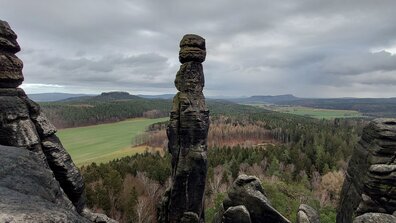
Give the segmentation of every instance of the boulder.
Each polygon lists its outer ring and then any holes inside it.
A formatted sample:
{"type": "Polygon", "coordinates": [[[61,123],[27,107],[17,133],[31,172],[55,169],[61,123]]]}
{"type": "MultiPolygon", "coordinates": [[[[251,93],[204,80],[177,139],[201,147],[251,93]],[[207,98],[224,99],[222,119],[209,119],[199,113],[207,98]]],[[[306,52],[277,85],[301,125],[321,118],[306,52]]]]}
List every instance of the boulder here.
{"type": "MultiPolygon", "coordinates": [[[[248,176],[243,174],[237,177],[232,186],[228,192],[223,202],[223,209],[227,211],[223,215],[223,223],[225,214],[229,209],[233,207],[244,206],[248,212],[250,216],[250,221],[253,223],[258,223],[262,222],[271,223],[290,223],[290,221],[280,214],[276,209],[271,206],[270,202],[267,198],[263,188],[262,188],[260,180],[256,177],[252,176],[248,176]]],[[[247,214],[243,214],[245,216],[240,216],[238,217],[245,219],[247,214]]],[[[242,214],[244,212],[239,211],[238,213],[242,214]]]]}
{"type": "Polygon", "coordinates": [[[229,207],[224,213],[223,217],[222,222],[227,223],[251,223],[251,220],[249,212],[245,206],[241,205],[237,206],[229,207]]]}
{"type": "Polygon", "coordinates": [[[204,62],[206,57],[206,54],[205,39],[197,35],[193,34],[186,34],[182,39],[180,43],[179,60],[181,63],[192,62],[192,61],[200,63],[204,62]]]}
{"type": "Polygon", "coordinates": [[[7,22],[5,21],[0,20],[0,47],[1,51],[9,52],[14,54],[20,51],[21,50],[19,45],[16,40],[17,39],[17,35],[15,33],[11,28],[7,22]]]}
{"type": "Polygon", "coordinates": [[[24,79],[22,72],[23,65],[22,61],[14,54],[20,51],[20,47],[16,40],[17,36],[10,27],[8,23],[4,21],[0,20],[0,88],[14,88],[20,85],[24,79]]]}
{"type": "Polygon", "coordinates": [[[305,204],[301,204],[299,207],[297,215],[297,223],[320,223],[320,218],[318,212],[313,208],[305,204]]]}

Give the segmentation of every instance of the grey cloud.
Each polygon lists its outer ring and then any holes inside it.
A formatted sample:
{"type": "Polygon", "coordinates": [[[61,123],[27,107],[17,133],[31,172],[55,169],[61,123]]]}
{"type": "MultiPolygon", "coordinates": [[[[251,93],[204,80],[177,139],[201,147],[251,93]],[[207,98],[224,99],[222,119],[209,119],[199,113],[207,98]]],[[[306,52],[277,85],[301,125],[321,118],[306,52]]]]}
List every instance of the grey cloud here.
{"type": "Polygon", "coordinates": [[[396,70],[396,56],[389,53],[389,52],[382,51],[377,53],[363,52],[357,53],[355,54],[347,52],[348,53],[327,58],[322,62],[322,70],[327,73],[339,75],[355,75],[375,71],[389,71],[396,70]]]}
{"type": "Polygon", "coordinates": [[[395,0],[385,0],[380,3],[371,0],[333,1],[304,0],[298,1],[291,0],[281,1],[257,0],[238,1],[218,0],[214,1],[206,0],[199,1],[179,0],[162,1],[158,0],[114,0],[53,1],[49,0],[28,1],[0,0],[0,14],[3,20],[7,20],[19,35],[18,39],[23,49],[19,55],[25,64],[24,72],[27,84],[60,84],[66,89],[80,89],[91,92],[111,89],[161,93],[174,92],[173,80],[179,66],[178,57],[178,42],[184,33],[197,33],[206,38],[208,55],[204,65],[206,77],[206,93],[226,95],[276,94],[291,93],[301,96],[384,96],[396,96],[396,84],[392,75],[396,69],[395,56],[381,50],[396,48],[396,27],[395,0]]]}

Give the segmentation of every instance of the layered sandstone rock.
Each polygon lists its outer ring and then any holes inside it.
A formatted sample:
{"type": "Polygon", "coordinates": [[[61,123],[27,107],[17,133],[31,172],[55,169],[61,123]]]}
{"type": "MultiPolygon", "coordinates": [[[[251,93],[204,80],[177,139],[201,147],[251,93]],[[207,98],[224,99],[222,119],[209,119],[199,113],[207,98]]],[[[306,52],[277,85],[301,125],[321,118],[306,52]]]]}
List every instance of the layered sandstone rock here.
{"type": "MultiPolygon", "coordinates": [[[[365,127],[360,141],[358,145],[354,150],[352,157],[349,164],[345,181],[342,190],[340,203],[337,218],[338,223],[352,222],[354,216],[364,215],[366,213],[376,213],[393,214],[396,210],[396,119],[376,119],[365,127]]],[[[376,214],[375,218],[380,218],[376,214]]],[[[356,222],[365,222],[360,220],[356,222]]]]}
{"type": "Polygon", "coordinates": [[[17,57],[14,54],[20,51],[20,47],[16,40],[18,36],[14,32],[10,27],[8,23],[0,20],[0,87],[12,87],[10,88],[16,87],[20,85],[24,79],[22,73],[23,64],[21,60],[17,57]]]}
{"type": "MultiPolygon", "coordinates": [[[[23,82],[22,67],[22,62],[14,54],[21,49],[16,41],[17,36],[9,27],[8,23],[0,20],[0,119],[0,144],[4,145],[24,148],[33,152],[39,157],[43,167],[52,170],[53,175],[59,183],[61,188],[60,193],[65,193],[67,197],[73,204],[73,208],[79,213],[92,217],[85,208],[84,182],[81,174],[73,162],[70,156],[64,148],[56,135],[56,128],[50,123],[41,110],[39,105],[28,98],[23,90],[17,87],[23,82]]],[[[24,208],[24,203],[21,203],[19,207],[24,208]]],[[[2,171],[6,167],[2,166],[2,171]]]]}
{"type": "Polygon", "coordinates": [[[170,117],[170,123],[167,129],[167,133],[169,140],[168,149],[172,157],[172,183],[161,205],[159,216],[159,222],[204,222],[204,198],[205,184],[207,169],[207,137],[209,125],[209,112],[206,106],[204,96],[202,91],[204,86],[204,77],[203,68],[201,63],[205,60],[206,53],[205,46],[205,40],[197,35],[189,34],[184,36],[180,43],[179,59],[182,64],[176,76],[175,85],[179,91],[173,99],[173,105],[170,117]]]}
{"type": "Polygon", "coordinates": [[[244,222],[259,223],[263,222],[270,223],[290,223],[290,221],[280,214],[277,210],[273,208],[265,193],[260,181],[257,177],[244,175],[240,175],[234,182],[226,197],[223,202],[222,210],[218,213],[216,215],[214,222],[217,223],[229,223],[244,222]]]}
{"type": "Polygon", "coordinates": [[[318,212],[313,208],[312,207],[305,204],[301,204],[299,207],[297,214],[297,223],[320,223],[320,218],[318,212]]]}

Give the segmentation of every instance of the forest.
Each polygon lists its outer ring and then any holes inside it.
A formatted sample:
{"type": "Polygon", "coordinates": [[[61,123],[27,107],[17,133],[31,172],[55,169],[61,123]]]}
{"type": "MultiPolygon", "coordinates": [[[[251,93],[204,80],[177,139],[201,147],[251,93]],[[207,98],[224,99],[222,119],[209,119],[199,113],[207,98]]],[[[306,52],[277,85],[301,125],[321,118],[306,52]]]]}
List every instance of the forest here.
{"type": "MultiPolygon", "coordinates": [[[[321,222],[335,222],[335,211],[348,160],[361,132],[362,126],[368,121],[361,119],[348,119],[320,120],[293,115],[267,111],[247,106],[226,105],[235,109],[220,109],[227,112],[219,112],[214,108],[209,132],[208,149],[209,166],[206,189],[206,221],[210,222],[220,206],[226,192],[238,174],[245,173],[259,177],[274,207],[291,220],[295,221],[295,213],[300,203],[306,203],[321,211],[321,222]]],[[[165,127],[167,122],[153,124],[139,139],[138,144],[150,146],[161,146],[164,152],[152,152],[148,150],[144,153],[115,160],[105,164],[93,164],[81,167],[87,186],[86,191],[90,207],[97,211],[101,211],[122,222],[155,222],[156,216],[156,205],[169,185],[170,169],[170,157],[167,152],[165,127]]]]}

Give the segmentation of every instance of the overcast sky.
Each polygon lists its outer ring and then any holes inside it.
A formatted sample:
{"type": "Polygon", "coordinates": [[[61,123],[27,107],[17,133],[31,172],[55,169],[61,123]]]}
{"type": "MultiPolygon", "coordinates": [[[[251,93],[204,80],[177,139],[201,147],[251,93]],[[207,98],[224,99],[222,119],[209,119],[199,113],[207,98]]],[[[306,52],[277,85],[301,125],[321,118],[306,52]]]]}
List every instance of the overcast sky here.
{"type": "Polygon", "coordinates": [[[0,20],[7,20],[17,34],[22,51],[16,55],[23,60],[25,81],[22,87],[29,93],[49,92],[96,93],[115,90],[128,91],[134,94],[159,94],[176,92],[173,81],[180,64],[178,60],[179,41],[185,33],[199,34],[207,40],[207,58],[203,65],[206,79],[205,95],[237,96],[291,94],[303,97],[396,97],[396,0],[284,0],[280,1],[252,0],[166,0],[0,0],[0,20]]]}

